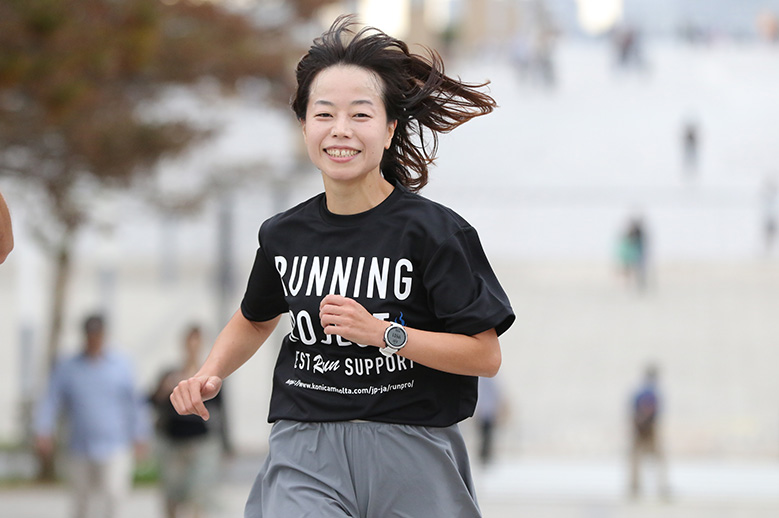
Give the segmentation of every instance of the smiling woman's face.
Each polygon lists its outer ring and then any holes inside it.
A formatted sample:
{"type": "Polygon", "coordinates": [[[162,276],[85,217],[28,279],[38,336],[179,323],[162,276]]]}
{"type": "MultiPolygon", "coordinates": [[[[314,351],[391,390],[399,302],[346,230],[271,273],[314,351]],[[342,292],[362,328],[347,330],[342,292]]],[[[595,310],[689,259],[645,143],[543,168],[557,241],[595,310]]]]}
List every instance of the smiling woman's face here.
{"type": "Polygon", "coordinates": [[[325,183],[329,181],[351,183],[374,181],[380,177],[380,164],[385,149],[389,148],[396,125],[396,121],[388,121],[381,93],[381,81],[373,72],[356,66],[338,65],[321,70],[312,83],[305,119],[302,124],[303,134],[310,159],[324,175],[325,183]]]}

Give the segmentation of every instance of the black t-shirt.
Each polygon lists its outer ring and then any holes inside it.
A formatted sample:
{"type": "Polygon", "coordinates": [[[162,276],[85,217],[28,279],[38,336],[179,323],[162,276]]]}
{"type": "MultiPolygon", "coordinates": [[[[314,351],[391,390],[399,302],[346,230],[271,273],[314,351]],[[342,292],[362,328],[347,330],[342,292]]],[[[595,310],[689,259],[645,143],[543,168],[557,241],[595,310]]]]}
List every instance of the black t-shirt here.
{"type": "Polygon", "coordinates": [[[284,419],[303,421],[338,421],[358,419],[411,425],[448,426],[472,415],[477,399],[477,377],[450,374],[420,365],[398,355],[386,358],[377,347],[354,344],[334,335],[325,335],[319,320],[319,303],[326,294],[335,293],[354,299],[378,318],[423,330],[474,335],[495,327],[499,335],[509,328],[515,318],[507,297],[490,266],[474,228],[452,210],[397,186],[387,199],[369,211],[354,215],[337,215],[327,211],[324,193],[266,221],[259,230],[260,245],[240,310],[250,321],[266,321],[288,311],[293,328],[283,341],[275,368],[269,422],[284,419]]]}

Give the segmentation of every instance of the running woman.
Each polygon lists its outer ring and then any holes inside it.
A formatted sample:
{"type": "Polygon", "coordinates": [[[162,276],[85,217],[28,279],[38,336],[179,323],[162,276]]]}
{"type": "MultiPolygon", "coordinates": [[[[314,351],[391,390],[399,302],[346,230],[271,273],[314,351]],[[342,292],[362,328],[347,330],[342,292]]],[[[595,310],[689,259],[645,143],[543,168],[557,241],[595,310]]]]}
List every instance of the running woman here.
{"type": "Polygon", "coordinates": [[[250,493],[245,512],[246,518],[317,517],[480,517],[465,445],[457,424],[475,412],[478,376],[495,376],[501,364],[499,337],[514,322],[514,312],[486,257],[475,229],[454,211],[419,195],[437,151],[438,136],[477,116],[490,113],[497,105],[480,84],[467,84],[445,75],[440,57],[432,51],[429,57],[411,53],[405,43],[371,27],[355,31],[353,17],[340,17],[312,46],[296,68],[297,89],[292,102],[311,162],[322,174],[324,192],[264,222],[259,229],[259,247],[241,306],[218,337],[207,359],[194,376],[179,383],[170,397],[178,412],[209,417],[203,402],[217,395],[224,379],[252,357],[276,327],[283,314],[291,318],[291,330],[283,339],[274,372],[269,421],[274,423],[269,440],[269,452],[250,493]]]}

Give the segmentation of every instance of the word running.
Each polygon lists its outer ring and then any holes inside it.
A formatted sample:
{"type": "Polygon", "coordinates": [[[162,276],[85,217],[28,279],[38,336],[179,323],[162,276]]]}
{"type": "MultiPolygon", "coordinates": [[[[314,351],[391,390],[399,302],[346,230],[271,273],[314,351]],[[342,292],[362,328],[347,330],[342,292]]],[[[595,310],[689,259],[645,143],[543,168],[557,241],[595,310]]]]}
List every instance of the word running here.
{"type": "Polygon", "coordinates": [[[388,294],[400,301],[407,299],[411,295],[413,266],[409,259],[401,258],[393,264],[390,258],[343,257],[295,256],[290,260],[283,256],[275,256],[275,266],[281,277],[285,296],[315,296],[320,297],[326,294],[337,294],[354,298],[358,297],[387,299],[388,294]]]}

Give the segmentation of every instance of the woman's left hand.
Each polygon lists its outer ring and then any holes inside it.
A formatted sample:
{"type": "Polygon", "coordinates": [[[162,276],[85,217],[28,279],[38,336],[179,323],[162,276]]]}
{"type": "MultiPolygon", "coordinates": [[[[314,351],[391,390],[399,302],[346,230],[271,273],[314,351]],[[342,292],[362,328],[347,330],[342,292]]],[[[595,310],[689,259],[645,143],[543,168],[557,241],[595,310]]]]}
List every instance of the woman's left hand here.
{"type": "Polygon", "coordinates": [[[330,294],[324,297],[320,304],[320,321],[326,335],[338,335],[347,340],[363,345],[383,346],[383,334],[387,324],[376,318],[355,300],[339,295],[330,294]]]}

